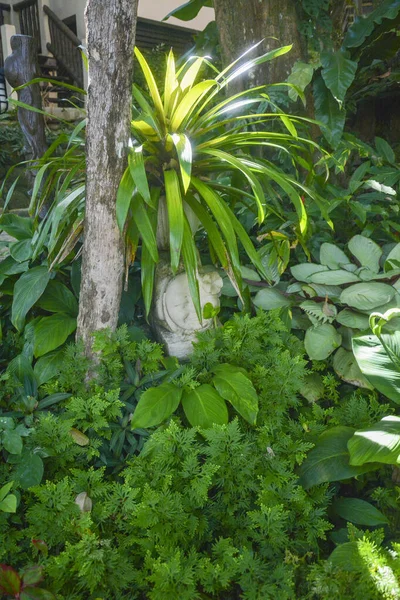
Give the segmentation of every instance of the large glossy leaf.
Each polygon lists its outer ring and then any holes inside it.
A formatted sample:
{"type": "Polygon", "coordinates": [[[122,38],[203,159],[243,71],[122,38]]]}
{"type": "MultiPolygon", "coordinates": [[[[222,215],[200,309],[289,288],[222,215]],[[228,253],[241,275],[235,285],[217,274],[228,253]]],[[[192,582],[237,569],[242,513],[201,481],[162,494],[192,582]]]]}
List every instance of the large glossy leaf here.
{"type": "Polygon", "coordinates": [[[21,263],[31,259],[33,251],[32,243],[32,239],[26,239],[9,245],[10,254],[17,262],[21,263]]]}
{"type": "Polygon", "coordinates": [[[133,197],[131,203],[133,218],[138,229],[144,245],[145,245],[153,261],[157,263],[159,259],[155,232],[149,215],[144,205],[143,199],[138,194],[133,197]]]}
{"type": "Polygon", "coordinates": [[[59,374],[61,370],[64,358],[64,354],[62,350],[60,351],[52,352],[46,355],[41,357],[36,363],[34,367],[34,373],[37,380],[39,386],[45,383],[51,379],[59,374]]]}
{"type": "Polygon", "coordinates": [[[311,283],[315,283],[319,284],[339,286],[345,284],[352,283],[361,281],[358,276],[353,273],[342,269],[335,269],[337,270],[323,271],[315,273],[309,277],[308,281],[311,283]]]}
{"type": "Polygon", "coordinates": [[[300,61],[296,61],[293,66],[290,74],[287,81],[294,86],[288,90],[288,94],[290,98],[294,101],[296,101],[299,95],[299,91],[303,92],[307,86],[311,83],[313,76],[314,72],[314,68],[311,64],[302,62],[300,61]]]}
{"type": "Polygon", "coordinates": [[[292,275],[299,281],[305,282],[309,282],[311,276],[316,273],[328,271],[327,266],[320,264],[322,265],[311,263],[302,263],[292,266],[290,270],[292,275]]]}
{"type": "Polygon", "coordinates": [[[210,428],[215,424],[222,425],[228,423],[228,412],[226,404],[224,400],[210,384],[204,384],[192,390],[185,390],[182,397],[182,406],[189,422],[194,427],[210,428]]]}
{"type": "Polygon", "coordinates": [[[258,409],[258,397],[253,385],[249,378],[244,375],[241,370],[234,366],[229,364],[222,364],[217,366],[214,370],[215,375],[212,380],[212,384],[214,385],[220,396],[232,404],[232,405],[241,416],[252,425],[256,424],[258,409]]]}
{"type": "Polygon", "coordinates": [[[287,307],[291,306],[291,301],[282,292],[275,288],[271,287],[272,288],[265,288],[257,292],[253,300],[254,305],[265,310],[270,310],[278,308],[287,307]]]}
{"type": "Polygon", "coordinates": [[[364,311],[370,311],[385,305],[393,299],[396,292],[395,288],[387,284],[376,282],[354,284],[343,290],[340,299],[341,304],[347,305],[353,308],[364,311]]]}
{"type": "Polygon", "coordinates": [[[356,431],[352,437],[348,439],[348,448],[350,455],[350,463],[353,465],[363,465],[367,463],[371,463],[400,464],[400,417],[393,416],[389,416],[384,418],[379,422],[368,428],[356,431]]]}
{"type": "Polygon", "coordinates": [[[321,76],[317,76],[314,81],[314,93],[315,113],[316,119],[322,123],[322,131],[328,142],[334,147],[338,144],[342,136],[345,122],[346,112],[341,109],[339,104],[335,99],[330,91],[326,86],[324,81],[321,76]]]}
{"type": "Polygon", "coordinates": [[[124,229],[125,224],[131,202],[136,187],[131,174],[129,167],[128,166],[122,177],[118,188],[116,202],[116,215],[117,221],[120,231],[124,229]]]}
{"type": "Polygon", "coordinates": [[[182,243],[183,239],[184,225],[183,200],[182,199],[178,176],[175,170],[164,170],[164,175],[166,195],[166,199],[168,211],[168,217],[170,237],[171,268],[173,272],[177,271],[179,265],[182,243]]]}
{"type": "Polygon", "coordinates": [[[383,513],[370,503],[362,499],[345,497],[346,498],[339,498],[333,502],[333,506],[334,512],[342,518],[356,524],[370,526],[376,526],[388,524],[388,519],[383,513]]]}
{"type": "Polygon", "coordinates": [[[181,20],[186,21],[190,21],[196,17],[201,9],[205,6],[212,7],[212,0],[189,0],[189,1],[179,6],[171,11],[163,20],[166,20],[172,16],[181,20]]]}
{"type": "Polygon", "coordinates": [[[42,317],[34,326],[34,354],[36,358],[44,355],[52,351],[61,346],[76,329],[76,318],[62,313],[57,313],[49,317],[42,317]]]}
{"type": "Polygon", "coordinates": [[[325,323],[308,329],[306,333],[304,342],[307,353],[311,360],[325,360],[334,350],[340,346],[342,338],[340,334],[333,326],[328,323],[325,323]]]}
{"type": "Polygon", "coordinates": [[[349,427],[339,426],[328,430],[319,437],[315,446],[309,453],[299,470],[300,479],[299,483],[306,489],[322,483],[344,480],[366,472],[375,469],[377,465],[352,466],[349,461],[350,457],[347,445],[348,441],[353,435],[355,430],[349,427]]]}
{"type": "Polygon", "coordinates": [[[73,293],[63,284],[56,280],[50,280],[43,294],[37,303],[39,307],[50,312],[60,312],[65,313],[71,316],[76,317],[78,313],[78,303],[73,293]]]}
{"type": "Polygon", "coordinates": [[[343,103],[347,91],[354,80],[358,65],[356,61],[351,60],[349,52],[343,51],[342,48],[335,52],[326,51],[321,53],[322,70],[321,74],[327,87],[331,92],[333,96],[339,103],[343,103]]]}
{"type": "Polygon", "coordinates": [[[379,273],[379,261],[382,254],[382,251],[378,245],[372,240],[361,235],[355,235],[349,242],[348,247],[351,253],[352,253],[362,266],[366,267],[375,273],[379,273]]]}
{"type": "Polygon", "coordinates": [[[131,425],[133,429],[152,427],[158,425],[171,416],[173,412],[177,409],[181,400],[182,393],[182,389],[171,383],[164,383],[159,386],[148,389],[141,396],[133,415],[131,425]]]}
{"type": "Polygon", "coordinates": [[[31,239],[33,234],[33,221],[31,218],[23,217],[16,215],[12,213],[7,213],[2,215],[0,219],[0,230],[5,232],[16,239],[19,240],[31,239]]]}
{"type": "Polygon", "coordinates": [[[353,351],[359,367],[361,371],[374,387],[380,392],[395,402],[400,404],[400,331],[394,331],[393,333],[383,334],[381,338],[384,344],[384,346],[381,341],[376,335],[369,335],[355,336],[352,341],[353,351]]]}
{"type": "Polygon", "coordinates": [[[21,587],[22,583],[20,578],[17,572],[10,566],[1,563],[0,568],[0,591],[5,593],[14,597],[18,597],[21,587]]]}
{"type": "Polygon", "coordinates": [[[368,329],[369,325],[369,318],[368,316],[349,309],[344,309],[337,314],[336,321],[340,324],[353,329],[359,329],[361,330],[368,329]]]}
{"type": "Polygon", "coordinates": [[[25,318],[28,312],[41,296],[45,290],[50,279],[50,273],[46,266],[39,266],[31,269],[22,275],[16,283],[14,287],[14,295],[13,299],[11,320],[14,326],[20,331],[23,329],[25,318]]]}
{"type": "Polygon", "coordinates": [[[193,117],[196,108],[202,99],[212,88],[216,86],[216,80],[206,80],[197,84],[188,91],[176,108],[172,117],[170,125],[170,129],[174,133],[178,132],[189,118],[193,117]]]}
{"type": "Polygon", "coordinates": [[[197,251],[192,232],[186,216],[185,215],[184,224],[184,231],[182,247],[182,252],[183,260],[188,280],[189,289],[199,322],[202,323],[202,316],[198,278],[197,251]]]}
{"type": "Polygon", "coordinates": [[[373,387],[363,375],[358,365],[353,353],[341,347],[336,352],[333,359],[333,368],[339,377],[346,382],[361,388],[373,389],[373,387]]]}
{"type": "Polygon", "coordinates": [[[320,261],[322,265],[326,265],[330,269],[334,270],[343,268],[343,266],[348,264],[350,261],[346,254],[337,246],[333,244],[324,242],[320,248],[320,261]]]}
{"type": "Polygon", "coordinates": [[[29,450],[23,450],[20,461],[16,468],[14,475],[15,480],[17,481],[23,489],[28,489],[40,483],[43,477],[44,467],[41,457],[29,450]]]}

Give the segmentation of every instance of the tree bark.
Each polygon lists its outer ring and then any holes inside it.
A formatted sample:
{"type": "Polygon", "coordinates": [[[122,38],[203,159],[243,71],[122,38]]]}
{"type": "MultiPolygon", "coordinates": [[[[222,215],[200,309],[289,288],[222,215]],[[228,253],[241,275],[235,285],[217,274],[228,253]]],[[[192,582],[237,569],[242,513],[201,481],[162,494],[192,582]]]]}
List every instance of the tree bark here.
{"type": "Polygon", "coordinates": [[[218,28],[223,61],[225,66],[232,62],[251,46],[264,39],[263,43],[254,51],[259,55],[278,47],[293,44],[291,52],[270,62],[265,63],[257,67],[247,77],[251,80],[246,82],[246,76],[236,83],[234,89],[230,87],[232,92],[240,91],[250,84],[252,86],[281,82],[286,80],[295,61],[299,59],[304,59],[306,55],[306,47],[298,30],[297,24],[299,19],[299,1],[292,0],[214,0],[215,15],[218,28]]]}
{"type": "Polygon", "coordinates": [[[133,70],[133,52],[135,36],[137,9],[137,0],[88,0],[85,14],[87,31],[89,67],[87,140],[86,144],[87,166],[85,230],[77,337],[83,339],[86,353],[92,357],[92,333],[103,328],[116,329],[122,289],[124,261],[123,241],[116,222],[116,197],[118,186],[127,163],[127,152],[130,135],[131,107],[131,89],[133,70]]]}

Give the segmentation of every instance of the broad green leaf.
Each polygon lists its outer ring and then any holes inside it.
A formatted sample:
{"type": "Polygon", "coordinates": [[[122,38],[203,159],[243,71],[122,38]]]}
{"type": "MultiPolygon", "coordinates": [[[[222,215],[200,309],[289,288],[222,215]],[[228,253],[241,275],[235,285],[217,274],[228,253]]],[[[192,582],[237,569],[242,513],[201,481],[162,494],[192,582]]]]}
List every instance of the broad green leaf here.
{"type": "Polygon", "coordinates": [[[342,325],[354,329],[359,329],[361,330],[368,329],[369,325],[369,318],[368,316],[349,309],[344,309],[337,314],[336,321],[342,325]]]}
{"type": "Polygon", "coordinates": [[[21,593],[20,600],[56,600],[54,595],[49,591],[42,588],[35,587],[31,586],[27,586],[21,593]]]}
{"type": "Polygon", "coordinates": [[[24,450],[22,453],[20,462],[17,466],[14,475],[15,480],[19,483],[21,487],[25,490],[37,485],[41,482],[43,476],[44,468],[43,462],[41,458],[38,454],[35,454],[29,450],[24,450]]]}
{"type": "Polygon", "coordinates": [[[302,62],[300,61],[296,61],[293,66],[290,74],[287,80],[290,83],[295,87],[288,88],[288,94],[290,98],[294,101],[296,101],[299,95],[297,89],[302,92],[306,89],[307,86],[311,83],[313,76],[314,72],[314,68],[311,64],[302,62]]]}
{"type": "Polygon", "coordinates": [[[339,332],[329,323],[325,323],[308,329],[306,333],[304,342],[306,351],[311,360],[324,360],[337,348],[341,345],[342,338],[339,332]]]}
{"type": "Polygon", "coordinates": [[[310,373],[305,376],[302,382],[300,390],[301,395],[305,398],[310,402],[316,402],[324,396],[325,388],[321,375],[317,373],[310,373]]]}
{"type": "Polygon", "coordinates": [[[0,230],[5,232],[16,239],[20,241],[20,240],[31,239],[33,234],[33,221],[31,218],[23,217],[10,213],[5,213],[0,218],[0,230]]]}
{"type": "Polygon", "coordinates": [[[375,273],[379,273],[379,263],[382,251],[378,245],[370,239],[360,235],[355,235],[349,242],[348,247],[351,253],[352,253],[362,266],[366,267],[375,273]]]}
{"type": "Polygon", "coordinates": [[[139,193],[147,204],[151,204],[151,196],[144,162],[143,151],[143,146],[133,148],[129,155],[128,159],[129,169],[133,182],[139,193]]]}
{"type": "Polygon", "coordinates": [[[172,134],[172,140],[175,146],[178,156],[181,174],[184,193],[186,194],[190,184],[191,179],[192,161],[192,149],[190,141],[188,137],[184,134],[172,134]]]}
{"type": "Polygon", "coordinates": [[[321,53],[322,70],[321,74],[327,87],[331,92],[333,96],[340,104],[344,102],[345,96],[348,89],[354,80],[358,66],[357,62],[350,59],[350,53],[339,49],[337,52],[325,51],[321,53]]]}
{"type": "Polygon", "coordinates": [[[385,160],[390,163],[395,163],[396,157],[395,159],[395,154],[393,150],[386,140],[379,137],[375,137],[375,142],[376,148],[381,157],[385,160]]]}
{"type": "Polygon", "coordinates": [[[11,257],[18,262],[21,263],[31,259],[33,251],[31,239],[26,239],[9,245],[9,249],[11,257]]]}
{"type": "Polygon", "coordinates": [[[370,526],[376,526],[388,524],[388,519],[383,513],[370,503],[362,499],[345,497],[346,498],[339,498],[333,502],[333,506],[334,512],[342,518],[356,524],[370,526]]]}
{"type": "Polygon", "coordinates": [[[336,269],[338,270],[323,271],[315,273],[310,276],[308,280],[310,283],[314,283],[328,285],[339,286],[345,284],[352,283],[360,281],[359,277],[353,273],[342,269],[336,269]]]}
{"type": "Polygon", "coordinates": [[[26,379],[35,380],[34,372],[32,367],[31,362],[27,357],[22,354],[20,354],[10,361],[6,370],[11,373],[22,385],[26,379]]]}
{"type": "Polygon", "coordinates": [[[26,315],[28,312],[41,296],[46,288],[51,275],[46,266],[33,267],[33,268],[21,275],[14,287],[14,295],[13,299],[11,320],[14,326],[20,331],[23,329],[26,315]]]}
{"type": "Polygon", "coordinates": [[[343,265],[349,264],[350,261],[346,254],[337,246],[333,244],[324,242],[320,248],[320,261],[322,265],[326,265],[330,269],[334,270],[343,268],[343,265]]]}
{"type": "Polygon", "coordinates": [[[316,273],[321,272],[328,271],[328,269],[325,265],[321,264],[322,265],[311,263],[300,263],[302,264],[295,265],[290,269],[292,276],[299,281],[309,282],[311,276],[316,273]]]}
{"type": "Polygon", "coordinates": [[[338,376],[344,381],[361,388],[373,389],[372,385],[369,383],[363,375],[352,352],[348,351],[342,347],[338,349],[333,358],[333,367],[338,376]]]}
{"type": "Polygon", "coordinates": [[[205,60],[205,57],[197,57],[186,71],[180,82],[180,87],[183,92],[192,87],[205,60]]]}
{"type": "Polygon", "coordinates": [[[13,494],[9,494],[8,496],[1,501],[0,502],[0,510],[1,512],[10,513],[16,513],[17,505],[17,499],[15,495],[13,494]]]}
{"type": "Polygon", "coordinates": [[[358,283],[344,289],[340,297],[340,303],[362,311],[369,311],[385,305],[393,299],[396,292],[395,288],[385,283],[373,282],[367,283],[358,283]]]}
{"type": "Polygon", "coordinates": [[[178,176],[175,170],[164,170],[164,176],[167,206],[168,210],[168,216],[170,239],[171,268],[174,273],[177,271],[179,265],[183,238],[184,226],[183,199],[182,199],[178,176]]]}
{"type": "Polygon", "coordinates": [[[340,544],[334,549],[329,558],[328,561],[333,564],[336,568],[346,572],[354,572],[365,573],[365,560],[362,554],[359,550],[358,541],[353,541],[351,542],[347,542],[340,544]]]}
{"type": "Polygon", "coordinates": [[[21,437],[16,430],[5,430],[0,438],[3,446],[4,446],[5,450],[11,454],[20,454],[22,451],[23,445],[21,437]]]}
{"type": "Polygon", "coordinates": [[[375,335],[369,335],[355,336],[352,341],[353,351],[359,367],[361,371],[372,385],[381,393],[400,405],[400,331],[398,330],[391,333],[381,335],[381,340],[375,335]],[[384,341],[384,345],[380,342],[384,341]]]}
{"type": "Polygon", "coordinates": [[[394,269],[393,264],[396,266],[396,262],[394,263],[391,261],[397,261],[400,265],[400,243],[395,245],[389,253],[386,259],[384,267],[386,273],[394,269]]]}
{"type": "Polygon", "coordinates": [[[23,582],[24,586],[32,586],[37,584],[43,580],[43,567],[38,565],[33,565],[35,566],[24,568],[23,571],[23,582]]]}
{"type": "Polygon", "coordinates": [[[356,431],[352,437],[348,439],[348,448],[350,455],[350,463],[353,465],[363,465],[366,463],[381,463],[395,465],[400,463],[400,417],[392,416],[387,416],[379,422],[368,428],[356,431]]]}
{"type": "Polygon", "coordinates": [[[0,500],[2,500],[8,495],[12,488],[14,483],[13,481],[10,482],[4,485],[0,488],[0,500]]]}
{"type": "Polygon", "coordinates": [[[182,398],[182,406],[189,423],[194,427],[210,428],[215,424],[222,425],[228,423],[228,410],[225,402],[210,384],[204,384],[192,390],[184,390],[182,398]]]}
{"type": "Polygon", "coordinates": [[[67,339],[76,329],[76,318],[62,313],[57,313],[49,317],[42,317],[34,326],[34,356],[37,358],[42,356],[54,350],[63,344],[67,339]]]}
{"type": "Polygon", "coordinates": [[[163,22],[172,16],[178,19],[185,21],[190,21],[196,17],[200,11],[203,6],[212,6],[212,0],[189,0],[189,1],[179,6],[171,11],[167,16],[163,18],[163,22]]]}
{"type": "Polygon", "coordinates": [[[74,317],[76,317],[78,313],[78,303],[73,293],[62,283],[56,280],[50,280],[43,294],[37,303],[39,307],[47,311],[57,313],[62,312],[74,317]]]}
{"type": "Polygon", "coordinates": [[[10,256],[9,256],[0,262],[0,276],[5,275],[12,275],[26,272],[29,267],[29,261],[21,263],[16,261],[10,256]]]}
{"type": "Polygon", "coordinates": [[[181,400],[182,390],[172,383],[164,383],[159,386],[150,388],[143,393],[134,412],[131,424],[132,429],[153,427],[160,424],[173,414],[178,407],[181,400]]]}
{"type": "Polygon", "coordinates": [[[63,351],[55,351],[57,352],[52,352],[41,357],[36,363],[34,367],[34,373],[38,383],[38,386],[40,386],[59,374],[61,370],[64,359],[64,355],[63,351]]]}
{"type": "Polygon", "coordinates": [[[316,119],[322,123],[322,131],[328,142],[334,147],[338,144],[342,136],[346,117],[346,113],[335,99],[330,91],[326,86],[322,76],[317,76],[314,81],[314,93],[315,115],[316,119]]]}
{"type": "Polygon", "coordinates": [[[272,310],[277,308],[288,307],[292,304],[291,300],[285,296],[282,292],[275,288],[272,287],[268,288],[264,288],[257,292],[253,300],[254,305],[265,310],[272,310]]]}
{"type": "Polygon", "coordinates": [[[258,409],[258,398],[257,393],[250,379],[243,374],[241,370],[234,366],[229,364],[220,364],[214,370],[215,375],[212,380],[212,383],[221,397],[228,401],[244,419],[252,425],[256,424],[258,409]]]}
{"type": "Polygon", "coordinates": [[[347,445],[348,441],[353,435],[355,430],[349,427],[339,426],[330,429],[321,434],[317,441],[315,446],[309,453],[299,470],[300,479],[299,483],[306,489],[322,483],[344,480],[361,474],[376,468],[376,465],[352,466],[349,461],[350,457],[347,445]]]}

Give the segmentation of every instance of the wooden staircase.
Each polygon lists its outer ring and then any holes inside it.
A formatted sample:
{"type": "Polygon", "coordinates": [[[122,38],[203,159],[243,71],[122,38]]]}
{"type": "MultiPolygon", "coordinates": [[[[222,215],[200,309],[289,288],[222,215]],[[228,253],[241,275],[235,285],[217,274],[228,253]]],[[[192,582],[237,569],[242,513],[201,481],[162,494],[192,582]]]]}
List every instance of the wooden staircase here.
{"type": "MultiPolygon", "coordinates": [[[[39,75],[52,80],[60,84],[65,83],[84,89],[83,66],[79,39],[63,21],[47,6],[43,7],[44,15],[40,15],[37,0],[23,0],[12,7],[18,14],[20,29],[21,34],[32,36],[37,42],[39,75]],[[40,33],[40,20],[44,18],[48,19],[50,34],[50,41],[47,45],[47,49],[52,56],[45,55],[40,33]]],[[[65,107],[82,106],[83,102],[82,94],[67,89],[61,85],[44,82],[41,85],[44,103],[65,107]]]]}

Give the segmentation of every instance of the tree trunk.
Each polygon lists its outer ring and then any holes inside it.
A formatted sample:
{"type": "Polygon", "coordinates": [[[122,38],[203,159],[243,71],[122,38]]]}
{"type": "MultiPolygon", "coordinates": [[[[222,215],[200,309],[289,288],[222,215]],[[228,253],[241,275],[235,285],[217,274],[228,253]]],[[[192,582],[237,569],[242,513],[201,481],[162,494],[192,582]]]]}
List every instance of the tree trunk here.
{"type": "MultiPolygon", "coordinates": [[[[254,51],[259,55],[278,47],[293,44],[291,52],[263,65],[259,66],[250,74],[251,86],[282,82],[286,80],[295,61],[306,57],[306,48],[298,29],[299,11],[298,0],[214,0],[216,22],[218,27],[223,61],[225,66],[232,62],[251,46],[264,39],[263,43],[254,51]]],[[[237,82],[231,92],[241,91],[248,84],[244,78],[237,82]]]]}
{"type": "Polygon", "coordinates": [[[118,186],[127,163],[127,152],[130,135],[131,107],[131,89],[133,69],[133,52],[136,26],[137,0],[87,0],[86,15],[89,67],[87,140],[86,144],[87,166],[85,230],[77,337],[83,339],[87,355],[92,355],[92,333],[103,328],[116,329],[121,295],[124,263],[123,243],[116,221],[116,197],[118,186]]]}

